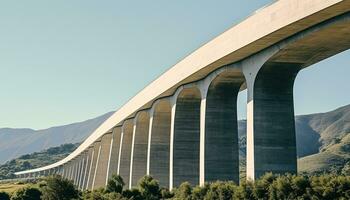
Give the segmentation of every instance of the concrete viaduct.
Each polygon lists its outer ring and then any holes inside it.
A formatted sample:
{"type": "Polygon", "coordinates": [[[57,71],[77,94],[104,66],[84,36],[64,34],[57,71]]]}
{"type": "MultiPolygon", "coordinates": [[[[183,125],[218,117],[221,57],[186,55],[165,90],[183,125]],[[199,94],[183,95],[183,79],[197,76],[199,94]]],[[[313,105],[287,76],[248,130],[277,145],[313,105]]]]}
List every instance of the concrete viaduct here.
{"type": "Polygon", "coordinates": [[[160,185],[171,188],[178,186],[181,182],[188,181],[194,185],[217,180],[239,181],[238,131],[237,122],[237,96],[239,91],[247,90],[247,144],[246,177],[253,180],[259,177],[266,172],[281,173],[297,173],[297,163],[293,97],[293,86],[295,78],[300,70],[350,48],[350,0],[279,0],[261,9],[203,46],[172,67],[140,92],[99,127],[72,153],[66,158],[48,166],[15,173],[21,178],[59,174],[73,181],[80,189],[94,189],[105,185],[109,177],[114,173],[121,175],[129,188],[133,187],[142,176],[148,174],[159,180],[160,185]]]}

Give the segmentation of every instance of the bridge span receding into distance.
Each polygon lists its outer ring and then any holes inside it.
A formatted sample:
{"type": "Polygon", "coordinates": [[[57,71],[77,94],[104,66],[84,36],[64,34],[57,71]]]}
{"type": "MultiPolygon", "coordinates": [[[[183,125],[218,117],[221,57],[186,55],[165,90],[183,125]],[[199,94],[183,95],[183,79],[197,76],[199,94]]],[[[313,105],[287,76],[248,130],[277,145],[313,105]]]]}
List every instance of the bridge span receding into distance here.
{"type": "Polygon", "coordinates": [[[185,181],[195,185],[218,180],[239,182],[239,160],[237,114],[237,97],[239,91],[247,90],[247,113],[246,178],[254,180],[267,172],[280,173],[297,173],[297,164],[293,94],[294,81],[299,71],[313,64],[346,50],[350,48],[350,0],[279,0],[259,10],[252,15],[204,45],[175,65],[141,91],[101,125],[73,152],[65,158],[53,164],[35,169],[14,173],[21,178],[42,176],[57,174],[72,180],[81,189],[92,189],[105,186],[109,177],[114,173],[121,175],[129,188],[133,187],[143,175],[151,175],[159,181],[161,186],[172,188],[185,181]]]}

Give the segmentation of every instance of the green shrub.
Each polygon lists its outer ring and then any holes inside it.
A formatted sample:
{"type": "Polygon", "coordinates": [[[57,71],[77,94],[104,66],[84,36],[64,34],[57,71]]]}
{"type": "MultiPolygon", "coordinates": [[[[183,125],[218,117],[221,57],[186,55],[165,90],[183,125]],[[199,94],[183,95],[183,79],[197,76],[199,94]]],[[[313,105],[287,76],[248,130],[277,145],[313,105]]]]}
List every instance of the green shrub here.
{"type": "Polygon", "coordinates": [[[0,190],[0,200],[10,200],[10,195],[8,193],[4,192],[1,192],[0,190]]]}
{"type": "Polygon", "coordinates": [[[113,174],[111,178],[108,181],[106,188],[106,192],[111,193],[111,192],[122,193],[123,188],[125,185],[125,184],[121,176],[114,174],[113,174]]]}
{"type": "Polygon", "coordinates": [[[22,188],[18,190],[11,196],[11,200],[40,200],[41,198],[41,192],[38,188],[30,187],[25,187],[27,188],[22,188]]]}
{"type": "Polygon", "coordinates": [[[65,200],[78,199],[79,197],[79,192],[75,187],[72,181],[70,181],[61,177],[62,176],[54,175],[56,176],[51,176],[45,179],[46,181],[46,186],[42,187],[42,199],[45,200],[65,200]]]}
{"type": "Polygon", "coordinates": [[[173,191],[175,191],[174,194],[174,199],[177,200],[191,200],[192,190],[192,188],[189,182],[185,182],[181,184],[178,188],[173,191]]]}
{"type": "Polygon", "coordinates": [[[146,176],[148,175],[145,176],[139,180],[138,185],[138,189],[141,195],[144,200],[156,200],[160,199],[161,195],[160,193],[160,189],[158,181],[157,181],[150,176],[146,176]]]}

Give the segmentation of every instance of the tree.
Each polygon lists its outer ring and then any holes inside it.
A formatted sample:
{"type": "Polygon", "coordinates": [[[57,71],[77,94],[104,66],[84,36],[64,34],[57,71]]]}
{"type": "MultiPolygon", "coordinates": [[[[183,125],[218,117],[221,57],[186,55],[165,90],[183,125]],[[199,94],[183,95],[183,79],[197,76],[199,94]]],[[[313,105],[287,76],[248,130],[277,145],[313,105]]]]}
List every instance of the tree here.
{"type": "Polygon", "coordinates": [[[41,198],[41,194],[42,194],[38,188],[30,187],[26,187],[28,188],[22,188],[18,190],[12,195],[11,200],[40,200],[41,198]]]}
{"type": "Polygon", "coordinates": [[[109,193],[114,192],[118,193],[122,193],[123,188],[125,184],[121,176],[114,174],[113,174],[111,178],[108,181],[106,188],[106,192],[109,193]]]}
{"type": "Polygon", "coordinates": [[[276,176],[271,173],[267,173],[264,175],[259,179],[254,182],[253,195],[256,199],[267,200],[269,196],[269,188],[270,186],[276,178],[276,176]]]}
{"type": "Polygon", "coordinates": [[[65,179],[58,175],[53,175],[55,176],[48,177],[46,180],[47,185],[42,188],[42,199],[45,200],[65,200],[78,199],[79,197],[79,192],[75,187],[72,181],[65,179]]]}
{"type": "MultiPolygon", "coordinates": [[[[218,181],[213,183],[212,183],[209,188],[206,195],[205,195],[204,199],[207,200],[215,199],[220,200],[228,200],[232,199],[235,192],[237,186],[232,182],[226,182],[218,181]]],[[[201,199],[200,197],[199,199],[201,199]]]]}
{"type": "Polygon", "coordinates": [[[138,188],[143,199],[148,200],[156,200],[160,198],[161,197],[159,185],[158,181],[157,181],[150,176],[146,176],[148,175],[145,176],[139,180],[138,184],[138,188]]]}
{"type": "Polygon", "coordinates": [[[0,200],[10,200],[10,197],[8,193],[4,192],[0,192],[0,200]]]}
{"type": "Polygon", "coordinates": [[[174,199],[177,200],[191,200],[192,189],[190,184],[189,182],[185,182],[181,184],[175,191],[174,199]]]}

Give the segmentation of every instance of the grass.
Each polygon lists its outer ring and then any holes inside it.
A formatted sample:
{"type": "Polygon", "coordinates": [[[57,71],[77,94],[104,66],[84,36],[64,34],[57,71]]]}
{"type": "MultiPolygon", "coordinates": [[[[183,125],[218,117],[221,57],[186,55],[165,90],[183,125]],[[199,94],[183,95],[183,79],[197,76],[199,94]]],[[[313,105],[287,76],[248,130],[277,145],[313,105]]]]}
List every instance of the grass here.
{"type": "Polygon", "coordinates": [[[8,183],[0,183],[0,191],[2,192],[6,192],[10,194],[11,194],[21,188],[27,187],[32,185],[34,184],[28,183],[14,182],[10,182],[8,183]]]}

